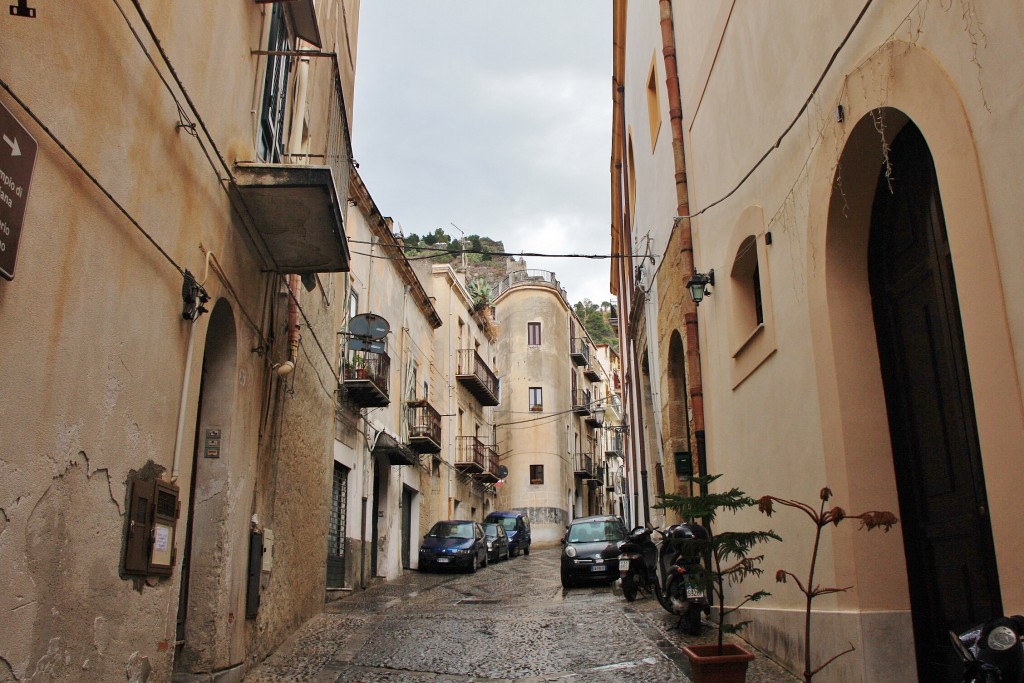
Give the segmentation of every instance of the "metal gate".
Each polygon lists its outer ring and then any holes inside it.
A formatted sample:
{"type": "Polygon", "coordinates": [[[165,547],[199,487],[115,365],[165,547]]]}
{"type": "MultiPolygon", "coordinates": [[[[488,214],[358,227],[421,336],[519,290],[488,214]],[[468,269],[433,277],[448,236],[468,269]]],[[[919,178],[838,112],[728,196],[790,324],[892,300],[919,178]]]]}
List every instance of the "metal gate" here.
{"type": "Polygon", "coordinates": [[[345,574],[345,556],[346,544],[348,477],[349,469],[337,462],[334,463],[332,500],[330,524],[328,532],[327,567],[327,588],[339,588],[344,586],[345,574]]]}

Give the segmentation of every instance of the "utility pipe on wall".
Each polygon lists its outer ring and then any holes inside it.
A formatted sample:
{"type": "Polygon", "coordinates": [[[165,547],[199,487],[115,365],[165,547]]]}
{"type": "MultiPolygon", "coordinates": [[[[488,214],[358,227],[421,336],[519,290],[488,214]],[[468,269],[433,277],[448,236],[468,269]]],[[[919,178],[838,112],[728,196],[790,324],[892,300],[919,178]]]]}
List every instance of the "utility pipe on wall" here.
{"type": "MultiPolygon", "coordinates": [[[[671,0],[660,0],[660,19],[672,137],[677,201],[676,216],[686,216],[690,215],[682,122],[681,93],[676,55],[673,12],[671,0]]],[[[682,303],[685,326],[685,353],[687,362],[686,383],[689,389],[689,398],[692,426],[693,442],[689,445],[698,458],[697,475],[706,475],[704,411],[697,312],[695,303],[684,295],[682,303]]],[[[694,263],[692,226],[688,218],[677,218],[684,223],[680,234],[680,258],[683,278],[694,272],[694,263]]]]}

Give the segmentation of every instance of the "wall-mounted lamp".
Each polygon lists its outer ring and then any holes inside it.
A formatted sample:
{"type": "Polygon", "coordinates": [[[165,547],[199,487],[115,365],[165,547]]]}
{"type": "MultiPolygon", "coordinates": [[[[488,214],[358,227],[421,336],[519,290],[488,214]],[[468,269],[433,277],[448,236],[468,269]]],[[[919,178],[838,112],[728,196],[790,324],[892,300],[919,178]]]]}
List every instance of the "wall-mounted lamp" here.
{"type": "Polygon", "coordinates": [[[693,275],[687,284],[687,288],[690,290],[691,298],[698,307],[705,296],[710,296],[711,292],[708,288],[714,286],[715,282],[714,277],[714,270],[712,269],[706,274],[695,271],[693,275]]]}

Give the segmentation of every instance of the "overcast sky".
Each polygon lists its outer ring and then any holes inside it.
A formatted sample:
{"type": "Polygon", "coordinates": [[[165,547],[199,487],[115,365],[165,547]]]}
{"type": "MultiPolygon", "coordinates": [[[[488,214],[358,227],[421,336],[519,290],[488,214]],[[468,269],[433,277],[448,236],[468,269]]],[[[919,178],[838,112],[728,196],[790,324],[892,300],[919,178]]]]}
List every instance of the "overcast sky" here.
{"type": "MultiPolygon", "coordinates": [[[[381,212],[399,222],[405,234],[425,234],[439,227],[456,237],[452,222],[464,231],[503,241],[508,252],[609,254],[612,42],[611,0],[368,0],[361,3],[353,125],[353,150],[362,176],[381,212]]],[[[555,271],[573,303],[587,297],[597,303],[609,299],[609,261],[529,257],[528,267],[555,271]]]]}

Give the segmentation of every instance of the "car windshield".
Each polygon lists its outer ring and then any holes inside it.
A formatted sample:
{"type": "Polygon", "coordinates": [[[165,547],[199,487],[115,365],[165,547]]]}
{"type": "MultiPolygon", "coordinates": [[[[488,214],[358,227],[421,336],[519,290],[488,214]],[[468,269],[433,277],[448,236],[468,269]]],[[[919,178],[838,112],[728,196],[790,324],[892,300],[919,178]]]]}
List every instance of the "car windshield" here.
{"type": "Polygon", "coordinates": [[[499,520],[501,525],[505,528],[506,531],[515,531],[516,527],[516,518],[512,517],[504,517],[499,520]]]}
{"type": "Polygon", "coordinates": [[[454,523],[450,522],[438,522],[431,530],[428,535],[433,537],[444,538],[453,538],[468,539],[474,537],[473,524],[469,522],[454,523]]]}
{"type": "Polygon", "coordinates": [[[622,527],[613,521],[591,521],[571,525],[568,535],[567,542],[574,543],[609,542],[621,541],[625,538],[622,527]]]}
{"type": "Polygon", "coordinates": [[[485,534],[489,538],[497,538],[499,535],[499,525],[492,523],[488,523],[484,525],[485,534]]]}

